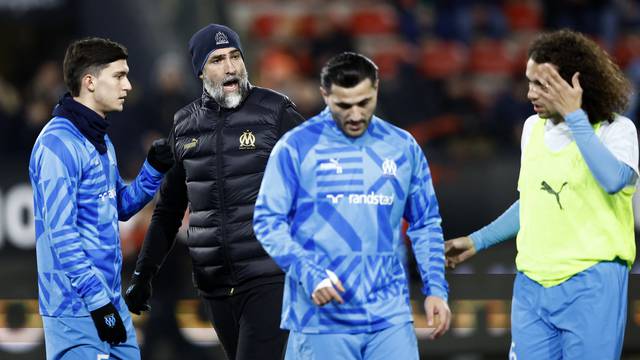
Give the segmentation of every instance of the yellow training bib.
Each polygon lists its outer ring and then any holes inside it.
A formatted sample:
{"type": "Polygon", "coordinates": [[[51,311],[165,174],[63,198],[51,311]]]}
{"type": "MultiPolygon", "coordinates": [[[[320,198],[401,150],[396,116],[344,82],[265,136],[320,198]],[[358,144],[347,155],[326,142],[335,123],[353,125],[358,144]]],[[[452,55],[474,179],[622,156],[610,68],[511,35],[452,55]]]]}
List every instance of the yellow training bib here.
{"type": "Polygon", "coordinates": [[[559,151],[551,151],[544,142],[544,131],[545,119],[538,119],[533,127],[531,137],[525,149],[519,176],[518,187],[520,194],[520,228],[517,238],[517,269],[545,287],[557,285],[578,273],[599,262],[619,258],[627,262],[630,267],[635,257],[634,223],[631,199],[636,187],[628,186],[615,194],[608,194],[593,176],[574,141],[559,151]]]}

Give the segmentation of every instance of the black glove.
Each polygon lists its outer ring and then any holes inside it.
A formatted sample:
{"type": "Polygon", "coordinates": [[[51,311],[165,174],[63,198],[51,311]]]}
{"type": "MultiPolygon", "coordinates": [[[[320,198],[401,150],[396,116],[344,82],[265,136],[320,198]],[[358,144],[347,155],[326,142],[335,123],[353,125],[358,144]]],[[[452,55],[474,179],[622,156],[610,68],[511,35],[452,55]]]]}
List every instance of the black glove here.
{"type": "Polygon", "coordinates": [[[152,292],[151,280],[151,276],[146,276],[138,272],[134,272],[130,284],[125,293],[124,299],[128,307],[129,311],[137,315],[140,315],[141,311],[147,311],[151,310],[151,306],[148,304],[148,300],[151,296],[152,292]]]}
{"type": "Polygon", "coordinates": [[[116,308],[111,302],[99,308],[90,312],[93,321],[96,327],[100,339],[109,343],[110,344],[115,345],[126,341],[127,335],[123,322],[116,308]]]}
{"type": "Polygon", "coordinates": [[[161,138],[163,139],[158,139],[153,142],[148,152],[147,161],[158,171],[162,173],[166,173],[174,164],[174,159],[172,149],[166,138],[161,138]]]}

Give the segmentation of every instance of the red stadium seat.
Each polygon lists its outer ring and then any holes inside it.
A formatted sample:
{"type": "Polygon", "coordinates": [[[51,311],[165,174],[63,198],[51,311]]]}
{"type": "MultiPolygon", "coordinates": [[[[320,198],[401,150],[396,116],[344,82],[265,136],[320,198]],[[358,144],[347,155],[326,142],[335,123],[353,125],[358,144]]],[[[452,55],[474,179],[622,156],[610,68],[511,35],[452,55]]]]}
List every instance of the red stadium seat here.
{"type": "Polygon", "coordinates": [[[365,35],[378,35],[391,34],[395,32],[397,28],[397,20],[395,12],[391,9],[383,7],[377,7],[375,8],[369,8],[355,9],[348,20],[350,32],[356,36],[365,35]]]}
{"type": "Polygon", "coordinates": [[[624,68],[630,64],[634,59],[640,58],[640,35],[629,34],[621,38],[615,46],[612,56],[616,59],[616,63],[622,68],[624,68]]]}
{"type": "Polygon", "coordinates": [[[469,68],[472,72],[480,74],[489,74],[504,75],[511,74],[514,64],[514,56],[508,50],[503,41],[490,39],[480,39],[482,40],[475,41],[471,47],[469,55],[469,68]]]}
{"type": "Polygon", "coordinates": [[[276,31],[279,24],[283,22],[284,18],[281,14],[271,13],[263,13],[257,15],[253,20],[250,26],[250,32],[252,35],[262,39],[270,38],[276,31]]]}
{"type": "Polygon", "coordinates": [[[504,7],[504,13],[507,19],[510,29],[514,31],[523,30],[539,30],[542,26],[542,18],[540,5],[535,2],[525,1],[509,1],[504,7]]]}
{"type": "Polygon", "coordinates": [[[433,40],[426,43],[423,47],[420,68],[423,74],[427,77],[437,79],[445,78],[457,73],[462,72],[466,65],[467,61],[467,49],[463,44],[450,41],[433,40]]]}

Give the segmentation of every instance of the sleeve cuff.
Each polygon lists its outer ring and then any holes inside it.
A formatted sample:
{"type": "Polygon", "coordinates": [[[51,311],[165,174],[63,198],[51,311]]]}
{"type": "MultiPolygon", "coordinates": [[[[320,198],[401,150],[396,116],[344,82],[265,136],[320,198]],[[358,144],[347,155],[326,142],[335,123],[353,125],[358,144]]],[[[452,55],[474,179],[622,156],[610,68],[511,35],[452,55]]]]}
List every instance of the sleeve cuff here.
{"type": "Polygon", "coordinates": [[[325,270],[321,268],[314,264],[309,264],[303,267],[302,271],[303,270],[301,282],[305,290],[310,296],[316,288],[327,276],[325,270]]]}
{"type": "Polygon", "coordinates": [[[143,170],[147,172],[152,178],[156,180],[161,179],[164,175],[164,173],[162,173],[157,170],[146,160],[145,159],[143,166],[143,170]]]}
{"type": "Polygon", "coordinates": [[[84,301],[87,308],[90,312],[95,310],[111,302],[111,300],[105,290],[102,290],[92,295],[85,297],[84,301]]]}
{"type": "Polygon", "coordinates": [[[482,237],[481,230],[479,230],[469,235],[469,237],[472,241],[476,250],[476,252],[478,252],[486,248],[485,242],[483,241],[482,237]]]}
{"type": "Polygon", "coordinates": [[[436,296],[441,298],[445,301],[448,301],[448,290],[444,287],[434,285],[432,286],[423,287],[423,289],[422,290],[425,296],[436,296]]]}

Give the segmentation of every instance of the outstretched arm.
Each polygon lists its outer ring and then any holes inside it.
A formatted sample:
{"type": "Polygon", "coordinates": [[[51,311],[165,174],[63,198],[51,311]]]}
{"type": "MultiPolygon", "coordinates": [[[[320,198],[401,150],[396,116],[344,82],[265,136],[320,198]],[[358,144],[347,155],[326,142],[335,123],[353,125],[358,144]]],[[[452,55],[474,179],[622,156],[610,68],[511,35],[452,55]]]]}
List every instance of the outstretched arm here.
{"type": "Polygon", "coordinates": [[[477,252],[509,239],[514,239],[519,230],[519,200],[517,200],[502,214],[494,221],[477,231],[468,236],[460,237],[445,241],[446,266],[453,269],[459,264],[474,256],[477,252]]]}

